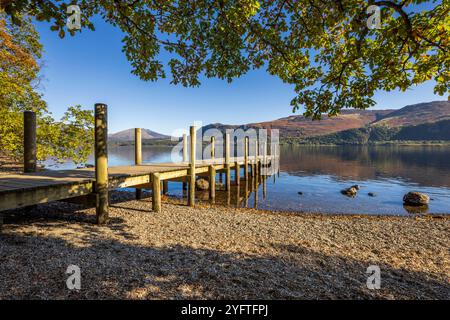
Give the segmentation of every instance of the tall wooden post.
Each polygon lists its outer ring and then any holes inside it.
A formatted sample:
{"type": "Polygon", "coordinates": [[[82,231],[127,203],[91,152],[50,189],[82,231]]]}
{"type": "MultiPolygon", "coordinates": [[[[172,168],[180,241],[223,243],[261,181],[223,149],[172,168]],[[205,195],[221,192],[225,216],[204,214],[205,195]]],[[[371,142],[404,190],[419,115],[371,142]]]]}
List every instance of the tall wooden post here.
{"type": "Polygon", "coordinates": [[[191,125],[190,130],[190,152],[189,175],[189,186],[188,205],[192,207],[195,205],[195,185],[196,181],[195,180],[196,176],[195,172],[196,170],[195,165],[196,167],[196,127],[191,125]]]}
{"type": "Polygon", "coordinates": [[[230,157],[230,134],[228,133],[226,133],[225,138],[225,173],[226,191],[230,190],[231,186],[230,157]]]}
{"type": "Polygon", "coordinates": [[[105,224],[108,219],[108,210],[109,206],[108,201],[108,163],[107,140],[108,131],[107,128],[107,106],[98,102],[95,106],[95,179],[96,177],[95,186],[95,190],[97,197],[96,210],[97,224],[105,224]]]}
{"type": "Polygon", "coordinates": [[[249,143],[249,138],[247,137],[245,137],[244,142],[244,174],[245,180],[248,180],[248,161],[249,143]]]}
{"type": "Polygon", "coordinates": [[[209,197],[211,201],[211,203],[215,203],[215,184],[216,170],[214,167],[214,165],[210,165],[209,168],[209,184],[210,182],[209,191],[209,197]]]}
{"type": "Polygon", "coordinates": [[[37,155],[36,138],[36,116],[35,112],[29,111],[25,111],[24,114],[24,146],[23,154],[24,160],[24,173],[36,172],[37,158],[36,153],[37,155]]]}
{"type": "MultiPolygon", "coordinates": [[[[142,143],[141,128],[135,128],[135,165],[141,165],[142,163],[142,143]]],[[[136,188],[136,199],[139,200],[142,198],[142,193],[141,188],[136,188]]]]}
{"type": "Polygon", "coordinates": [[[161,182],[159,173],[152,173],[151,177],[152,183],[152,207],[153,211],[158,212],[162,211],[161,210],[161,182]]]}

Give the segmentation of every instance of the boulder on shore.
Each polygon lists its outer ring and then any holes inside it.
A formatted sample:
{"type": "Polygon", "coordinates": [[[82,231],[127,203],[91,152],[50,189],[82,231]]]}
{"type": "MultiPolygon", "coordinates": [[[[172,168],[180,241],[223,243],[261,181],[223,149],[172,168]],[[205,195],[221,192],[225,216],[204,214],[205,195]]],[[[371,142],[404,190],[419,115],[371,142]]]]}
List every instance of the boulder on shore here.
{"type": "Polygon", "coordinates": [[[352,197],[355,197],[357,194],[359,187],[357,188],[356,186],[352,186],[352,187],[342,190],[341,191],[342,194],[352,197]]]}
{"type": "Polygon", "coordinates": [[[196,181],[196,188],[199,190],[209,190],[209,181],[205,179],[201,178],[197,180],[196,181]]]}
{"type": "Polygon", "coordinates": [[[428,204],[430,200],[429,196],[423,193],[422,193],[414,191],[413,192],[409,192],[403,196],[403,201],[405,205],[414,206],[421,206],[428,205],[428,204]]]}

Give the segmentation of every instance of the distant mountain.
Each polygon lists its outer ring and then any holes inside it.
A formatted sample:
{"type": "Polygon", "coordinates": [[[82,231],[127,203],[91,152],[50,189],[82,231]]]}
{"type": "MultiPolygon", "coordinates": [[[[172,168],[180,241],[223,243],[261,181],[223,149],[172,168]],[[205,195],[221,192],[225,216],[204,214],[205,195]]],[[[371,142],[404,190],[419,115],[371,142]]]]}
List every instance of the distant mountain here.
{"type": "MultiPolygon", "coordinates": [[[[125,142],[134,141],[135,137],[135,129],[133,128],[134,129],[129,129],[125,130],[112,134],[110,134],[108,138],[110,142],[125,142]]],[[[148,129],[141,129],[142,140],[157,140],[155,139],[164,140],[170,140],[171,137],[163,134],[158,133],[148,129]]]]}
{"type": "Polygon", "coordinates": [[[433,102],[416,104],[406,106],[398,110],[392,112],[382,119],[378,120],[373,124],[380,125],[386,125],[390,127],[405,126],[413,126],[426,123],[432,123],[450,119],[450,101],[435,101],[433,102]]]}
{"type": "Polygon", "coordinates": [[[419,140],[422,134],[424,140],[435,140],[441,137],[443,141],[447,135],[443,132],[448,124],[445,120],[450,120],[450,101],[435,101],[433,102],[410,105],[397,110],[390,109],[384,110],[344,110],[337,116],[333,117],[323,116],[321,120],[312,120],[301,115],[295,115],[271,121],[241,125],[226,125],[218,123],[211,124],[203,127],[204,131],[210,128],[214,128],[222,130],[240,128],[253,128],[278,129],[282,140],[293,142],[300,142],[308,140],[314,143],[337,141],[341,142],[346,141],[369,141],[369,131],[373,135],[372,138],[381,141],[383,137],[400,138],[414,137],[414,140],[419,140]],[[402,130],[388,130],[393,128],[402,128],[402,130]],[[376,128],[367,131],[363,128],[376,128]],[[415,130],[420,133],[411,134],[415,130]],[[438,133],[432,135],[433,130],[438,133]],[[432,125],[439,122],[436,126],[432,125]]]}

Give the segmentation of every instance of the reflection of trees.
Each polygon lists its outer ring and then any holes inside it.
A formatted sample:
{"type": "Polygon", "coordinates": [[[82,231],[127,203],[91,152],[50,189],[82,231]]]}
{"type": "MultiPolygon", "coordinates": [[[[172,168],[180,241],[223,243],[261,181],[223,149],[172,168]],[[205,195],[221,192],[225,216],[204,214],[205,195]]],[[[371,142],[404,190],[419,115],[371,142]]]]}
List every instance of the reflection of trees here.
{"type": "Polygon", "coordinates": [[[281,169],[294,175],[300,171],[317,174],[327,174],[358,179],[373,179],[378,177],[393,178],[401,177],[406,180],[430,186],[450,186],[450,169],[448,159],[450,159],[450,148],[443,146],[282,146],[281,151],[281,169]]]}

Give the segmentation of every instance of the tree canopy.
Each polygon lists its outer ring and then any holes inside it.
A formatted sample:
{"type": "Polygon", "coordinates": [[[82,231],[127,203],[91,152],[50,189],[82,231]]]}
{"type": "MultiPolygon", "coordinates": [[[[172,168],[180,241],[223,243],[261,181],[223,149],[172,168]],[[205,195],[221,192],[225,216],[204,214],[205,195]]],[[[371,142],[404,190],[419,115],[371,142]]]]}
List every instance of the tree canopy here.
{"type": "Polygon", "coordinates": [[[366,108],[374,105],[373,95],[378,90],[404,90],[429,80],[435,80],[434,92],[441,95],[450,94],[450,57],[449,52],[450,30],[450,1],[403,0],[399,1],[353,0],[199,0],[192,1],[180,0],[100,0],[58,1],[2,0],[4,9],[13,19],[18,14],[30,14],[38,19],[52,22],[52,29],[62,37],[68,32],[74,36],[75,31],[65,29],[67,4],[79,4],[82,15],[82,27],[93,29],[92,17],[98,15],[124,32],[123,50],[132,67],[132,72],[144,80],[156,80],[171,74],[172,83],[187,86],[199,86],[201,76],[216,77],[230,81],[253,69],[264,68],[271,74],[279,77],[284,82],[295,86],[296,95],[291,102],[294,112],[301,106],[306,108],[305,115],[320,118],[322,113],[337,114],[341,108],[366,108]],[[377,29],[368,28],[367,21],[370,15],[367,10],[373,4],[381,9],[381,27],[377,29]],[[422,11],[415,10],[421,4],[428,4],[429,9],[422,11]],[[162,61],[162,51],[169,53],[169,61],[162,61]]]}
{"type": "Polygon", "coordinates": [[[76,162],[85,162],[92,149],[93,137],[93,116],[91,111],[82,110],[80,106],[69,107],[60,121],[55,121],[48,111],[46,104],[36,89],[39,84],[39,60],[42,54],[42,46],[39,41],[39,37],[30,20],[21,16],[16,17],[18,23],[13,23],[0,13],[0,148],[2,155],[8,156],[20,159],[23,151],[23,111],[28,110],[36,112],[38,125],[37,130],[37,156],[40,161],[50,157],[60,160],[69,158],[76,162]]]}

